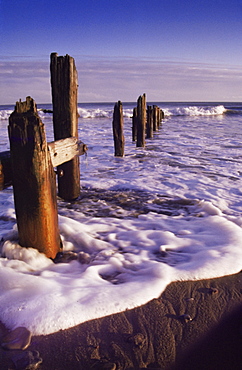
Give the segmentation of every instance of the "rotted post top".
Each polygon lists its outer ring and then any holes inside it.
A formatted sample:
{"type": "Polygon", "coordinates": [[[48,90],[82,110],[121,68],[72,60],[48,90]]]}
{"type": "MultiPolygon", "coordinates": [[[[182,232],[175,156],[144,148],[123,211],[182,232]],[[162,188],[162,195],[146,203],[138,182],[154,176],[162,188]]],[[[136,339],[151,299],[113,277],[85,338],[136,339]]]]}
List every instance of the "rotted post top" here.
{"type": "Polygon", "coordinates": [[[21,99],[17,102],[16,101],[15,112],[18,113],[25,113],[30,112],[37,113],[37,106],[34,100],[29,96],[27,98],[26,96],[26,101],[22,102],[21,99]]]}

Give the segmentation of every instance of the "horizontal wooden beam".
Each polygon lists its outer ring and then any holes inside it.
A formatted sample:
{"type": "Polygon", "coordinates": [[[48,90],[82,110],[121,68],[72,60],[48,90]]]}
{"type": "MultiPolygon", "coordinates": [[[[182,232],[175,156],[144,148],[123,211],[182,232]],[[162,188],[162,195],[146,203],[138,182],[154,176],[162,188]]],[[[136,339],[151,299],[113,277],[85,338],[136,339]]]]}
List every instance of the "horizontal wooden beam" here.
{"type": "MultiPolygon", "coordinates": [[[[72,159],[77,155],[84,155],[87,151],[87,146],[81,141],[74,137],[68,137],[70,138],[63,139],[48,143],[48,146],[53,167],[56,167],[72,159]]],[[[4,152],[0,152],[0,191],[9,186],[12,185],[12,171],[11,166],[10,151],[6,151],[4,152]]]]}
{"type": "Polygon", "coordinates": [[[70,137],[68,138],[67,138],[48,143],[48,146],[50,154],[53,167],[56,167],[72,159],[77,155],[79,156],[85,154],[87,150],[87,146],[81,141],[74,137],[70,137]]]}

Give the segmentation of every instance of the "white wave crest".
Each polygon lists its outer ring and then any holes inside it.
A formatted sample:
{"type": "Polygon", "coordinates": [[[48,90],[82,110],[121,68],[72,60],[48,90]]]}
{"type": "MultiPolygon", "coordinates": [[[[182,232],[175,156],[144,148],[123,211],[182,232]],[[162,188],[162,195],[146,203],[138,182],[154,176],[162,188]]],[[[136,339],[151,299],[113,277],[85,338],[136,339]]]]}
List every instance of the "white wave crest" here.
{"type": "MultiPolygon", "coordinates": [[[[217,106],[210,106],[205,107],[199,106],[195,106],[167,108],[162,108],[166,117],[173,116],[204,116],[221,115],[228,111],[222,104],[217,106]]],[[[113,119],[113,108],[88,108],[78,107],[78,113],[80,117],[85,119],[92,118],[90,119],[97,118],[106,118],[113,119]]],[[[0,120],[8,120],[10,115],[13,111],[10,109],[4,109],[0,111],[0,120]]],[[[38,112],[39,116],[43,119],[48,118],[52,115],[51,111],[45,111],[39,108],[38,112]]],[[[126,118],[132,118],[133,112],[133,108],[124,108],[123,111],[123,116],[126,118]]]]}
{"type": "Polygon", "coordinates": [[[171,115],[180,116],[207,116],[218,115],[222,115],[226,112],[226,108],[222,105],[218,105],[220,106],[205,107],[197,106],[179,107],[172,109],[163,109],[165,116],[173,116],[171,115]]]}
{"type": "Polygon", "coordinates": [[[81,118],[110,118],[112,112],[110,111],[112,110],[106,110],[98,108],[94,109],[88,109],[78,107],[78,113],[81,118]]]}
{"type": "Polygon", "coordinates": [[[51,110],[48,110],[38,109],[38,114],[41,119],[49,118],[52,117],[53,114],[51,110]]]}
{"type": "Polygon", "coordinates": [[[8,120],[9,117],[12,112],[12,110],[8,110],[9,109],[5,110],[0,110],[0,120],[8,120]]]}
{"type": "MultiPolygon", "coordinates": [[[[112,119],[113,115],[113,109],[108,108],[104,109],[96,108],[85,109],[85,108],[78,107],[78,113],[81,119],[82,118],[86,118],[84,119],[91,118],[108,118],[112,119]]],[[[132,109],[124,109],[123,112],[123,116],[129,118],[133,117],[132,116],[132,109]]]]}

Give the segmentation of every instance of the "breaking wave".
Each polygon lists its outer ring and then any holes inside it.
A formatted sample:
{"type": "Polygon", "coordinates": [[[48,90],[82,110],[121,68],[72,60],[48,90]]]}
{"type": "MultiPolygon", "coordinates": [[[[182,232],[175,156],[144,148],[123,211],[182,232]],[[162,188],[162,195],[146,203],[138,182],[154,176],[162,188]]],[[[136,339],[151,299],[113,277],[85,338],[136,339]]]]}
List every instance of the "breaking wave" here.
{"type": "Polygon", "coordinates": [[[0,120],[7,120],[12,112],[12,110],[6,109],[2,110],[0,110],[0,120]]]}
{"type": "Polygon", "coordinates": [[[200,106],[196,106],[178,107],[163,109],[165,116],[174,116],[172,115],[179,116],[205,116],[222,115],[227,112],[227,110],[223,105],[220,105],[216,106],[208,106],[204,107],[200,106]]]}
{"type": "MultiPolygon", "coordinates": [[[[81,118],[110,118],[110,120],[113,116],[113,108],[105,108],[107,109],[96,108],[84,109],[86,108],[79,107],[78,109],[78,113],[81,118]]],[[[131,118],[133,114],[133,109],[124,109],[123,112],[123,116],[129,118],[131,118]]]]}
{"type": "MultiPolygon", "coordinates": [[[[165,117],[176,116],[216,116],[226,114],[231,114],[242,115],[242,106],[230,106],[218,105],[214,106],[208,105],[191,105],[183,106],[178,104],[173,106],[166,105],[162,103],[157,105],[160,106],[164,113],[165,117]]],[[[102,103],[98,108],[98,103],[94,106],[82,107],[78,106],[78,113],[80,118],[87,119],[105,118],[112,119],[113,115],[114,106],[112,105],[102,106],[102,103]]],[[[8,120],[9,117],[13,110],[3,106],[2,110],[0,107],[0,120],[8,120]]],[[[48,118],[52,115],[52,111],[48,105],[48,109],[41,108],[37,110],[39,115],[42,119],[48,118]]],[[[135,102],[132,108],[129,102],[130,107],[123,107],[123,116],[126,118],[132,118],[133,114],[133,109],[135,106],[135,102]]]]}

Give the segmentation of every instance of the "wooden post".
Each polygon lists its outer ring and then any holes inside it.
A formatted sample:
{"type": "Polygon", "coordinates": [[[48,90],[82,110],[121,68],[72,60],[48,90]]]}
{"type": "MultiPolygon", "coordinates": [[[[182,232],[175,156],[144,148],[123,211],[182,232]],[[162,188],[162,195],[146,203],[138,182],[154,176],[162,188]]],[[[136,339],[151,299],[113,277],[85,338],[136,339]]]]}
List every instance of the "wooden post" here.
{"type": "MultiPolygon", "coordinates": [[[[53,111],[54,136],[56,140],[64,139],[68,137],[74,137],[78,138],[78,123],[77,100],[77,88],[78,90],[77,74],[74,59],[68,55],[58,57],[58,53],[52,53],[50,66],[51,76],[53,111]]],[[[80,194],[80,175],[79,158],[77,155],[75,158],[59,166],[57,172],[62,175],[58,175],[58,195],[65,200],[72,200],[77,198],[80,194]]]]}
{"type": "Polygon", "coordinates": [[[138,98],[137,105],[137,139],[136,146],[139,147],[144,147],[145,145],[145,141],[146,121],[146,97],[144,93],[143,95],[138,98]]]}
{"type": "Polygon", "coordinates": [[[158,129],[162,123],[162,121],[164,118],[164,114],[163,110],[159,107],[157,107],[157,115],[158,129]]]}
{"type": "Polygon", "coordinates": [[[155,105],[153,105],[153,130],[156,131],[158,130],[158,107],[155,105]]]}
{"type": "Polygon", "coordinates": [[[122,102],[118,100],[118,104],[117,102],[114,107],[113,120],[113,132],[114,142],[115,152],[115,156],[119,156],[123,157],[124,155],[124,143],[123,124],[123,109],[122,102]]]}
{"type": "Polygon", "coordinates": [[[147,109],[147,128],[146,132],[147,138],[153,138],[153,113],[152,106],[148,106],[147,109]]]}
{"type": "Polygon", "coordinates": [[[162,114],[163,112],[159,106],[158,109],[158,126],[159,128],[162,122],[162,119],[163,115],[162,114]]]}
{"type": "Polygon", "coordinates": [[[61,244],[58,226],[57,199],[56,198],[56,178],[51,161],[46,140],[44,126],[37,113],[37,108],[33,98],[27,97],[25,102],[17,102],[14,112],[10,115],[8,128],[9,132],[11,160],[12,164],[13,188],[16,214],[19,238],[19,244],[24,247],[32,247],[47,255],[47,257],[54,258],[61,248],[61,244]]]}
{"type": "Polygon", "coordinates": [[[160,122],[160,109],[157,105],[156,110],[157,108],[157,126],[159,130],[160,122]]]}
{"type": "Polygon", "coordinates": [[[137,108],[136,106],[133,110],[132,123],[132,140],[135,141],[137,140],[137,108]]]}
{"type": "Polygon", "coordinates": [[[7,187],[11,185],[12,185],[12,171],[11,164],[10,153],[9,151],[5,151],[0,153],[0,190],[2,190],[7,187]]]}

